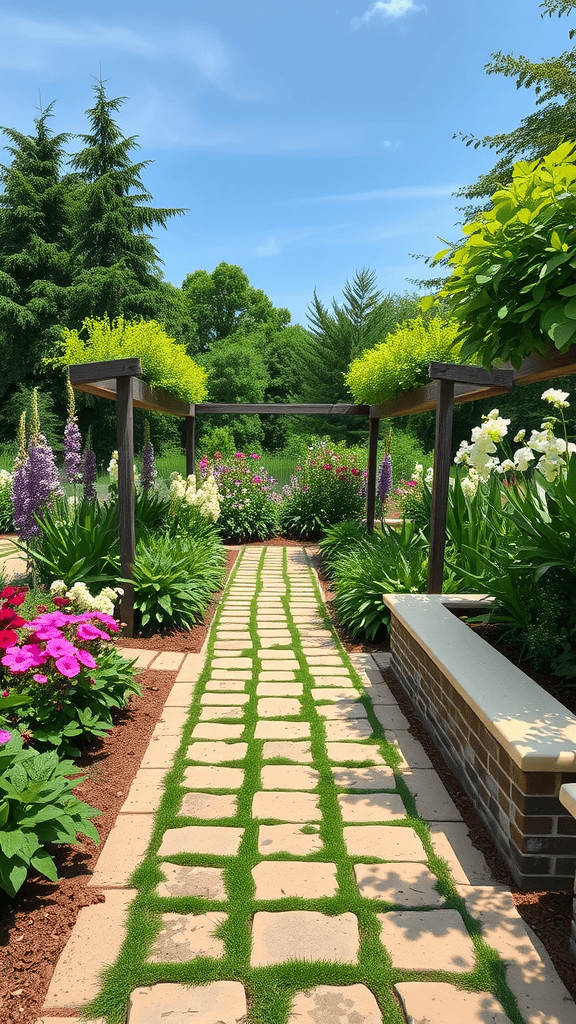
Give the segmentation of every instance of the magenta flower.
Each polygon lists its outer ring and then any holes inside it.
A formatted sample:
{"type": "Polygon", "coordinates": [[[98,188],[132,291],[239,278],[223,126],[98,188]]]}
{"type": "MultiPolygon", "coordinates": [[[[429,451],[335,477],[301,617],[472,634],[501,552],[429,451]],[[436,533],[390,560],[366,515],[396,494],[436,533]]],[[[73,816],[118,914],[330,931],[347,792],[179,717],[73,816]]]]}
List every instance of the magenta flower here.
{"type": "Polygon", "coordinates": [[[260,476],[256,475],[253,478],[253,483],[258,484],[262,482],[262,478],[260,476]]]}
{"type": "Polygon", "coordinates": [[[87,622],[81,622],[78,626],[76,636],[78,639],[88,641],[98,639],[105,635],[102,630],[87,622]]]}
{"type": "Polygon", "coordinates": [[[258,454],[254,453],[252,453],[250,457],[253,459],[259,459],[260,457],[258,454]]]}
{"type": "Polygon", "coordinates": [[[76,676],[80,673],[80,665],[76,658],[69,655],[67,655],[60,658],[56,661],[56,667],[61,674],[69,678],[76,676]]]}
{"type": "Polygon", "coordinates": [[[11,737],[11,733],[5,730],[0,730],[0,744],[4,744],[10,741],[11,737]]]}
{"type": "Polygon", "coordinates": [[[54,612],[50,612],[37,617],[30,624],[35,627],[39,626],[48,626],[61,627],[66,625],[70,620],[68,616],[58,610],[54,612]]]}
{"type": "Polygon", "coordinates": [[[31,643],[23,646],[21,650],[27,654],[31,661],[32,667],[37,667],[45,663],[49,655],[36,643],[31,643]]]}
{"type": "Polygon", "coordinates": [[[59,639],[50,639],[46,645],[46,650],[47,654],[54,658],[60,658],[70,656],[74,656],[76,653],[76,648],[71,642],[62,637],[59,639]]]}
{"type": "Polygon", "coordinates": [[[245,457],[243,452],[236,452],[235,454],[235,458],[238,459],[242,459],[245,457]]]}
{"type": "Polygon", "coordinates": [[[92,611],[84,614],[82,617],[87,619],[94,618],[101,622],[114,632],[118,630],[119,626],[114,617],[105,613],[98,611],[92,611]]]}
{"type": "Polygon", "coordinates": [[[23,673],[29,669],[34,663],[33,661],[25,651],[19,648],[11,647],[2,659],[2,664],[8,667],[12,673],[17,674],[23,673]]]}
{"type": "Polygon", "coordinates": [[[75,656],[78,661],[83,665],[88,668],[93,669],[97,667],[97,663],[96,661],[90,652],[83,649],[78,649],[75,656]]]}
{"type": "Polygon", "coordinates": [[[60,638],[61,634],[59,629],[53,626],[42,626],[35,630],[31,637],[34,641],[38,640],[43,641],[60,638]]]}
{"type": "Polygon", "coordinates": [[[36,673],[33,677],[34,681],[35,681],[40,684],[45,684],[49,681],[47,676],[40,673],[36,673]]]}

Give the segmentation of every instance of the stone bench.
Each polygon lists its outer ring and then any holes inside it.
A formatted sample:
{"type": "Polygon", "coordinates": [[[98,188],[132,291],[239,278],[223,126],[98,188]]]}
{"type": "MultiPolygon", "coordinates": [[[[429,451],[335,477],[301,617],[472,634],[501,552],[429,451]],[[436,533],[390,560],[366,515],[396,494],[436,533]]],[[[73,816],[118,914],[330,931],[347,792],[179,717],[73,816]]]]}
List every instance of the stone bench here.
{"type": "Polygon", "coordinates": [[[561,785],[576,782],[576,717],[456,617],[486,605],[490,599],[477,595],[399,595],[384,595],[391,614],[391,668],[425,726],[483,818],[514,879],[522,889],[572,891],[576,866],[576,820],[559,800],[561,785]]]}

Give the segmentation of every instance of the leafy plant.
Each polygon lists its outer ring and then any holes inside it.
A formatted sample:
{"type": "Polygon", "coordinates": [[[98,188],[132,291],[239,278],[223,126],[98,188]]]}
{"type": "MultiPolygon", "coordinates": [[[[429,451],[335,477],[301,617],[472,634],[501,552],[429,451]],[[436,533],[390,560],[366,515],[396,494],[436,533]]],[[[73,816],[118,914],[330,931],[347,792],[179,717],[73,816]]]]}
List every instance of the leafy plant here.
{"type": "Polygon", "coordinates": [[[210,461],[204,457],[199,467],[203,478],[212,473],[217,484],[220,509],[217,526],[223,540],[241,542],[250,539],[262,540],[274,536],[277,528],[279,499],[274,487],[275,482],[260,463],[260,456],[255,453],[247,454],[236,452],[232,461],[228,463],[220,458],[210,461]]]}
{"type": "Polygon", "coordinates": [[[38,519],[41,529],[41,537],[35,546],[23,547],[41,582],[47,584],[56,579],[62,579],[69,587],[80,580],[90,587],[115,584],[119,572],[119,534],[117,505],[83,501],[72,507],[65,501],[61,501],[51,509],[45,508],[38,519]]]}
{"type": "Polygon", "coordinates": [[[370,542],[373,536],[367,532],[366,524],[358,520],[346,520],[331,527],[327,530],[319,545],[325,568],[331,573],[335,564],[350,550],[365,542],[370,542]]]}
{"type": "Polygon", "coordinates": [[[206,537],[195,539],[183,539],[164,536],[141,541],[137,548],[133,571],[134,605],[140,628],[144,629],[189,628],[202,617],[212,594],[220,585],[223,573],[224,551],[220,541],[214,537],[206,537]]]}
{"type": "MultiPolygon", "coordinates": [[[[446,257],[454,269],[438,294],[458,324],[458,339],[462,342],[461,355],[462,359],[479,358],[488,369],[496,359],[509,360],[516,369],[533,350],[542,354],[551,347],[566,351],[576,338],[576,285],[573,280],[576,263],[576,167],[574,161],[574,142],[565,142],[548,155],[532,162],[515,163],[511,185],[494,193],[491,207],[462,229],[467,239],[460,245],[437,253],[436,261],[446,257]]],[[[422,303],[425,309],[435,299],[429,298],[422,303]]]]}
{"type": "Polygon", "coordinates": [[[99,844],[98,833],[90,819],[101,813],[74,796],[73,790],[83,779],[66,777],[76,772],[72,761],[59,761],[56,751],[41,753],[29,748],[24,748],[22,738],[16,734],[0,750],[0,886],[9,896],[14,897],[24,882],[31,868],[55,882],[58,877],[54,860],[46,848],[47,844],[76,844],[78,832],[99,844]]]}
{"type": "Polygon", "coordinates": [[[119,359],[130,357],[140,357],[143,371],[147,379],[151,384],[170,391],[186,401],[201,402],[207,398],[207,372],[187,355],[185,346],[169,337],[161,324],[154,320],[128,320],[120,316],[111,322],[108,317],[84,319],[81,331],[65,329],[62,338],[62,352],[56,361],[64,368],[70,364],[119,359]]]}
{"type": "Polygon", "coordinates": [[[384,341],[369,349],[351,363],[344,377],[356,403],[379,404],[394,396],[428,382],[428,366],[431,361],[448,361],[454,363],[463,361],[459,346],[456,342],[458,326],[455,321],[446,321],[438,317],[432,318],[426,325],[421,317],[407,323],[388,335],[384,341]]]}

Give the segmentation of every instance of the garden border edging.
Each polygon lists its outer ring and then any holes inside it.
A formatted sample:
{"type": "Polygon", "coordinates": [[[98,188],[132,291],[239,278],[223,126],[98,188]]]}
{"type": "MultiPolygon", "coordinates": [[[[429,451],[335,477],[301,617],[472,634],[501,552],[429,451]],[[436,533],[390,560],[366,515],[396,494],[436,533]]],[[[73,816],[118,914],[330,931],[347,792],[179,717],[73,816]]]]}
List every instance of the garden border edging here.
{"type": "Polygon", "coordinates": [[[576,822],[559,801],[560,786],[576,780],[576,717],[457,618],[458,612],[486,606],[490,599],[480,595],[426,595],[396,594],[383,596],[391,614],[391,670],[412,701],[417,712],[489,828],[499,850],[520,889],[572,891],[576,866],[576,822]]]}

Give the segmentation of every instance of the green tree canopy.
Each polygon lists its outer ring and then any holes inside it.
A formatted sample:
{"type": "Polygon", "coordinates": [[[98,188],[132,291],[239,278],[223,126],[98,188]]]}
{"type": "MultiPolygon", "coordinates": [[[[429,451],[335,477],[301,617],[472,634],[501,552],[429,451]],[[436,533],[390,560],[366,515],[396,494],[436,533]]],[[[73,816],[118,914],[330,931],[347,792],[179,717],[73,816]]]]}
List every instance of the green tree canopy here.
{"type": "MultiPolygon", "coordinates": [[[[478,138],[468,133],[457,133],[467,146],[486,147],[494,150],[499,158],[492,169],[483,175],[473,184],[465,187],[458,194],[474,202],[466,211],[469,216],[479,208],[478,200],[484,200],[511,181],[513,164],[520,159],[534,160],[548,154],[562,143],[574,139],[576,134],[576,49],[574,46],[557,56],[534,60],[522,55],[494,53],[485,69],[488,75],[498,74],[515,80],[517,88],[535,89],[537,109],[525,117],[514,130],[478,138]]],[[[569,15],[576,11],[576,0],[542,0],[542,17],[569,15]]],[[[569,33],[570,40],[575,36],[576,29],[572,28],[569,33]]]]}
{"type": "Polygon", "coordinates": [[[268,334],[288,324],[291,318],[290,312],[283,308],[276,308],[263,291],[252,287],[247,276],[240,267],[222,262],[210,273],[205,270],[199,270],[187,275],[182,284],[182,289],[185,297],[188,314],[195,325],[195,352],[207,352],[215,342],[239,333],[249,334],[262,327],[268,334]]]}

